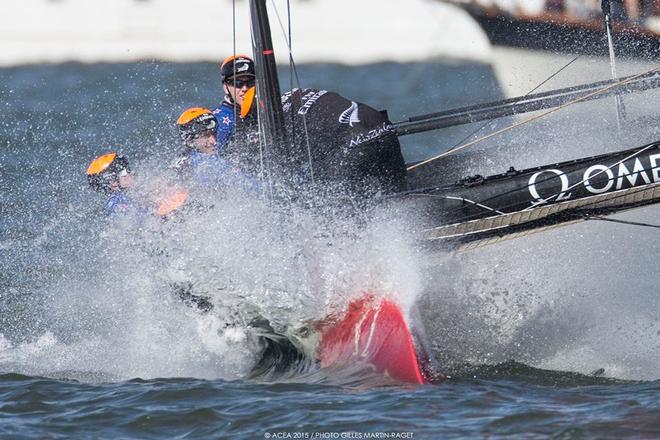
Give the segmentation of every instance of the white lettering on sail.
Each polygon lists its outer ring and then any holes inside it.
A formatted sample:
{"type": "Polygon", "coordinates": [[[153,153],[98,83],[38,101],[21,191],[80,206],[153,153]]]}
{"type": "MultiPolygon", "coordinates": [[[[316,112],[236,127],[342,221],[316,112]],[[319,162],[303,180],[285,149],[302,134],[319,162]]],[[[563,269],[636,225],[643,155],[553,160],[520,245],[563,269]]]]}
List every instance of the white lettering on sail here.
{"type": "Polygon", "coordinates": [[[300,115],[304,115],[308,113],[309,109],[315,104],[317,100],[328,92],[325,90],[321,90],[317,92],[312,91],[303,96],[301,100],[305,103],[300,107],[297,113],[300,115]]]}
{"type": "Polygon", "coordinates": [[[660,168],[657,163],[660,158],[660,154],[649,155],[650,162],[652,167],[652,171],[654,182],[659,182],[660,180],[660,168]]]}
{"type": "Polygon", "coordinates": [[[284,93],[281,98],[281,102],[283,103],[289,100],[293,94],[299,91],[301,89],[297,88],[293,88],[293,89],[289,91],[284,93]]]}
{"type": "Polygon", "coordinates": [[[360,134],[350,140],[348,148],[358,146],[364,143],[377,138],[386,133],[392,131],[393,127],[391,124],[383,123],[382,127],[377,128],[365,133],[360,134]]]}
{"type": "Polygon", "coordinates": [[[604,193],[610,190],[614,184],[614,174],[608,166],[602,165],[593,165],[586,170],[584,174],[583,180],[585,188],[593,194],[599,194],[604,193]],[[591,184],[590,179],[596,175],[603,173],[603,172],[607,174],[608,180],[606,185],[602,188],[594,188],[591,184]]]}
{"type": "Polygon", "coordinates": [[[541,204],[547,201],[541,197],[536,188],[536,181],[539,176],[544,173],[548,172],[556,174],[559,178],[561,182],[561,191],[556,199],[558,201],[567,200],[571,197],[571,193],[566,193],[569,187],[569,183],[568,178],[562,171],[555,169],[550,169],[546,170],[540,171],[531,176],[528,183],[529,192],[536,201],[533,205],[541,204]]]}
{"type": "Polygon", "coordinates": [[[618,175],[616,189],[619,190],[623,188],[624,177],[627,179],[631,186],[636,186],[638,176],[641,176],[645,183],[649,185],[650,180],[639,158],[636,158],[634,164],[632,174],[627,168],[624,163],[620,163],[618,170],[618,175]]]}

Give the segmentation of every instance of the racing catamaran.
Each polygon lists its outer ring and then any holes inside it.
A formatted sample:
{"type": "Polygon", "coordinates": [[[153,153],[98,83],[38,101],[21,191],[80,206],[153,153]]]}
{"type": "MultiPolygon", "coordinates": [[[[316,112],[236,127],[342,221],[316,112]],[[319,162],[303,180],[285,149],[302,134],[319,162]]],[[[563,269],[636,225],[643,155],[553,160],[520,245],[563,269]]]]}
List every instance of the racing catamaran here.
{"type": "MultiPolygon", "coordinates": [[[[638,148],[523,170],[510,169],[505,173],[488,177],[476,176],[465,178],[452,185],[435,185],[432,178],[412,189],[382,198],[381,202],[408,205],[422,217],[418,238],[424,243],[439,245],[446,249],[470,249],[518,236],[658,202],[660,198],[660,141],[638,148]]],[[[320,339],[315,355],[324,368],[361,363],[402,382],[425,383],[445,377],[432,368],[427,349],[411,329],[400,305],[392,298],[365,293],[364,297],[348,304],[343,315],[327,317],[319,327],[320,339]]],[[[384,128],[383,132],[395,131],[398,136],[483,120],[551,108],[559,109],[570,104],[617,94],[630,93],[660,87],[660,68],[644,74],[468,107],[417,117],[384,128]]],[[[266,175],[272,191],[277,191],[279,181],[292,171],[286,164],[293,148],[287,132],[265,0],[250,0],[254,51],[256,65],[259,124],[266,175]]],[[[407,165],[410,175],[430,161],[407,165]]]]}

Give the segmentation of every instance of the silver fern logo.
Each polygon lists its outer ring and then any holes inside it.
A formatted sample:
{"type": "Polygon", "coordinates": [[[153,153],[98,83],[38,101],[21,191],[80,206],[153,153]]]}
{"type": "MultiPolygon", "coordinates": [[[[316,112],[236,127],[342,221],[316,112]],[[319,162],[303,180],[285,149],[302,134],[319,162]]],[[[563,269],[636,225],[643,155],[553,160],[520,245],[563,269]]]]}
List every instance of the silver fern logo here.
{"type": "Polygon", "coordinates": [[[352,101],[351,102],[351,106],[340,114],[338,121],[343,124],[349,124],[352,128],[354,123],[359,123],[360,121],[358,111],[358,104],[352,101]]]}

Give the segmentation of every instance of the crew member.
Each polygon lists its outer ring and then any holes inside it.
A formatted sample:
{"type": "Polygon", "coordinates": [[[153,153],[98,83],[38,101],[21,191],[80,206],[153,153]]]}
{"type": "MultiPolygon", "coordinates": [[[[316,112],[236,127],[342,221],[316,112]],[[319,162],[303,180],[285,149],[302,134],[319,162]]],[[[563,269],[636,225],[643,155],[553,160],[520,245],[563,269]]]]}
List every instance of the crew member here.
{"type": "Polygon", "coordinates": [[[130,188],[134,186],[134,178],[131,172],[128,160],[125,156],[119,155],[115,152],[111,152],[94,159],[87,169],[86,173],[89,185],[95,190],[109,196],[106,205],[106,213],[109,217],[117,213],[126,212],[133,208],[133,204],[127,194],[130,188]]]}
{"type": "Polygon", "coordinates": [[[210,110],[203,108],[196,107],[185,110],[178,118],[177,125],[179,135],[185,146],[185,150],[175,164],[175,168],[181,175],[190,179],[192,183],[216,188],[227,187],[237,187],[249,191],[258,191],[258,181],[237,169],[221,156],[216,142],[218,127],[218,121],[210,110]]]}
{"type": "Polygon", "coordinates": [[[181,189],[175,186],[166,186],[151,198],[151,202],[147,204],[136,203],[129,195],[135,184],[134,176],[130,168],[128,159],[124,155],[119,155],[115,152],[111,152],[94,159],[87,169],[86,173],[88,182],[93,189],[108,196],[105,209],[107,217],[116,214],[134,212],[142,216],[155,215],[164,219],[168,218],[184,204],[188,197],[187,191],[181,189]]]}
{"type": "MultiPolygon", "coordinates": [[[[305,181],[319,181],[323,190],[334,191],[338,185],[352,192],[367,197],[377,193],[390,193],[407,189],[406,169],[399,142],[387,114],[361,103],[357,103],[332,92],[312,89],[295,89],[281,98],[291,145],[278,153],[273,160],[277,161],[286,175],[293,176],[294,186],[305,181]]],[[[256,175],[261,172],[262,153],[259,148],[258,128],[253,106],[255,77],[255,63],[247,56],[239,55],[227,58],[221,65],[221,71],[225,96],[222,106],[213,112],[219,124],[217,137],[220,154],[232,164],[251,174],[256,175]]]]}
{"type": "Polygon", "coordinates": [[[220,154],[231,163],[247,173],[257,175],[260,171],[257,120],[253,110],[256,87],[255,67],[254,62],[250,57],[243,55],[234,55],[225,59],[220,66],[224,95],[222,104],[212,111],[218,122],[217,143],[220,154]]]}
{"type": "MultiPolygon", "coordinates": [[[[110,216],[120,213],[126,213],[137,209],[144,215],[150,214],[165,218],[177,210],[185,201],[188,193],[184,191],[173,191],[171,188],[155,200],[154,209],[138,208],[127,195],[128,190],[134,187],[134,178],[129,166],[128,159],[124,156],[112,152],[103,155],[92,161],[86,172],[89,184],[95,190],[109,196],[106,206],[106,214],[110,216]]],[[[192,282],[172,282],[170,286],[174,294],[186,304],[197,308],[204,312],[211,310],[213,306],[208,297],[194,294],[192,292],[192,282]]],[[[156,253],[162,255],[167,254],[160,248],[156,253]]]]}

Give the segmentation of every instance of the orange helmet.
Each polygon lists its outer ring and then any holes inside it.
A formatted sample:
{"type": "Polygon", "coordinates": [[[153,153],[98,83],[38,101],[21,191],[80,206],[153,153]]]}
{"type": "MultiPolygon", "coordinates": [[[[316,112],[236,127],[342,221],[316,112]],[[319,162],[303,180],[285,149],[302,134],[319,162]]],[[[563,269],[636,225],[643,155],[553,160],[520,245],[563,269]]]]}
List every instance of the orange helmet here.
{"type": "Polygon", "coordinates": [[[216,118],[210,110],[196,107],[185,110],[179,117],[177,121],[178,132],[180,137],[184,143],[188,143],[198,137],[208,133],[216,133],[218,124],[216,118]]]}
{"type": "Polygon", "coordinates": [[[226,58],[220,65],[222,80],[223,83],[235,76],[239,76],[248,75],[254,77],[255,75],[255,68],[254,61],[249,57],[245,55],[233,55],[226,58]]]}
{"type": "Polygon", "coordinates": [[[86,171],[88,182],[93,189],[105,193],[109,193],[112,189],[111,187],[113,182],[117,181],[119,177],[129,174],[131,172],[128,160],[125,156],[119,155],[115,152],[111,152],[98,157],[91,162],[86,171]]]}

